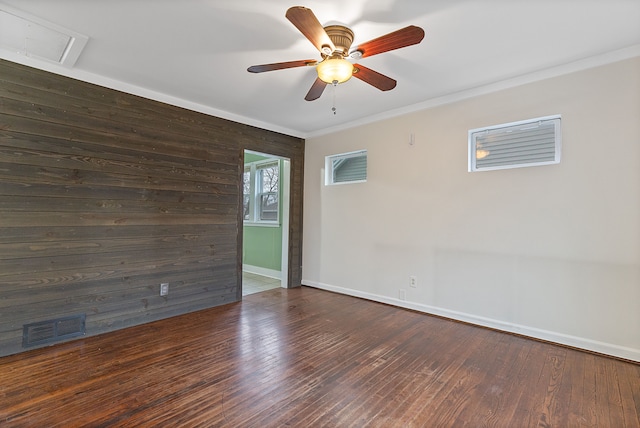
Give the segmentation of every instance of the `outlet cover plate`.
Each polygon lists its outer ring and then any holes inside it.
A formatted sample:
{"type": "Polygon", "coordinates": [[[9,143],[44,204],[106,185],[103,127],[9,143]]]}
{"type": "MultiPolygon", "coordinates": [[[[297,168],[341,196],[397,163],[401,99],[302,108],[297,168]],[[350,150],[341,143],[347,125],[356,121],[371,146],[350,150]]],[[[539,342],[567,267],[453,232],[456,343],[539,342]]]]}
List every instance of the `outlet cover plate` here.
{"type": "Polygon", "coordinates": [[[161,283],[160,286],[160,296],[164,296],[168,295],[169,289],[169,283],[161,283]]]}
{"type": "Polygon", "coordinates": [[[409,279],[409,283],[411,288],[416,288],[417,286],[417,277],[415,276],[410,276],[409,279]]]}

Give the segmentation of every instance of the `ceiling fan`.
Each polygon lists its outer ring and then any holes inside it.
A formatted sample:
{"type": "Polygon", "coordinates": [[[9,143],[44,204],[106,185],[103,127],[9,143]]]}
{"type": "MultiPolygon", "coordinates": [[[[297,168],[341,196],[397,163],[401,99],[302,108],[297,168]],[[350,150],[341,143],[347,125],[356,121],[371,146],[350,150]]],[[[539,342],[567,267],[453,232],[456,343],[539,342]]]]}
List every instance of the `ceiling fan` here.
{"type": "Polygon", "coordinates": [[[249,66],[248,71],[252,73],[257,73],[304,66],[315,66],[318,76],[305,97],[308,102],[319,98],[328,84],[336,85],[347,81],[353,76],[383,91],[392,90],[396,85],[396,81],[380,73],[356,63],[349,62],[347,58],[353,61],[370,56],[420,43],[424,37],[424,29],[411,25],[362,44],[351,50],[354,34],[352,30],[344,26],[338,25],[331,25],[323,27],[310,9],[300,6],[296,6],[288,9],[285,16],[320,52],[322,59],[319,61],[310,59],[249,66]]]}

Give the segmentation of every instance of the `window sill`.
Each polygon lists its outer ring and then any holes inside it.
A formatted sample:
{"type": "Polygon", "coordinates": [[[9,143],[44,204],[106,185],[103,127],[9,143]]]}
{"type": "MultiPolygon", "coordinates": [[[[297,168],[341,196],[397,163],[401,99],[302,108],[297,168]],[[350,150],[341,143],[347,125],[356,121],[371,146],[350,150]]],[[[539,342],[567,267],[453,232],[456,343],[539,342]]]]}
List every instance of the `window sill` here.
{"type": "Polygon", "coordinates": [[[279,222],[256,222],[244,221],[242,226],[257,227],[271,227],[276,228],[281,226],[279,222]]]}

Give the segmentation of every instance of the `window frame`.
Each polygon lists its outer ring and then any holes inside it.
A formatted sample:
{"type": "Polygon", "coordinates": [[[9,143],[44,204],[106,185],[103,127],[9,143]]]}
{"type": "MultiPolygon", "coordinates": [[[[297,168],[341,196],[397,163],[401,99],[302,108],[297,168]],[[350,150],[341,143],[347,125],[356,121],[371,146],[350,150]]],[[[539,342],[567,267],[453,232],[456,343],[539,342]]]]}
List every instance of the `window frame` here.
{"type": "Polygon", "coordinates": [[[366,149],[359,150],[345,153],[343,153],[325,156],[325,185],[328,186],[349,184],[364,183],[367,181],[368,173],[368,150],[366,149]],[[365,178],[356,180],[335,181],[335,177],[334,160],[344,160],[363,156],[365,159],[365,178]]]}
{"type": "Polygon", "coordinates": [[[560,163],[562,142],[562,119],[560,114],[553,115],[524,120],[468,130],[468,171],[473,172],[492,171],[496,170],[509,169],[556,164],[560,163]],[[479,150],[478,143],[478,137],[491,132],[499,132],[503,130],[507,132],[526,130],[528,126],[542,125],[544,123],[553,123],[554,129],[554,159],[550,160],[530,162],[523,161],[500,165],[477,167],[477,154],[479,150]]]}
{"type": "Polygon", "coordinates": [[[281,192],[281,164],[279,159],[266,159],[244,164],[243,181],[243,223],[250,225],[279,227],[281,219],[281,208],[280,204],[281,192]],[[260,171],[274,166],[277,168],[277,173],[278,179],[276,192],[267,192],[261,191],[262,181],[262,177],[260,171]],[[276,195],[276,219],[262,219],[263,210],[262,207],[262,196],[276,195]],[[244,202],[248,195],[244,192],[246,187],[245,180],[245,174],[249,172],[248,218],[246,218],[244,202]]]}

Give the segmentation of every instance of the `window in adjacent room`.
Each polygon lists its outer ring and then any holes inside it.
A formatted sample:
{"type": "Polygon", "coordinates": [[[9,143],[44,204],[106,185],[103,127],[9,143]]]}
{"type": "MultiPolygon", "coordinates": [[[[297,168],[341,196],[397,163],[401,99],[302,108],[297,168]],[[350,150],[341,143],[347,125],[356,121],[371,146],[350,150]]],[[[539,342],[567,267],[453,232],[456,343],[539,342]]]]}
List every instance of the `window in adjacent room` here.
{"type": "Polygon", "coordinates": [[[270,161],[262,161],[246,164],[243,176],[243,208],[244,220],[247,222],[260,223],[279,223],[279,178],[280,172],[279,165],[279,161],[268,160],[270,161]]]}
{"type": "Polygon", "coordinates": [[[561,145],[561,115],[556,115],[470,130],[468,135],[469,153],[469,172],[554,164],[560,163],[561,145]]]}
{"type": "Polygon", "coordinates": [[[367,150],[361,150],[359,151],[328,156],[325,159],[325,170],[326,174],[325,183],[327,185],[346,183],[366,182],[367,176],[367,150]]]}

